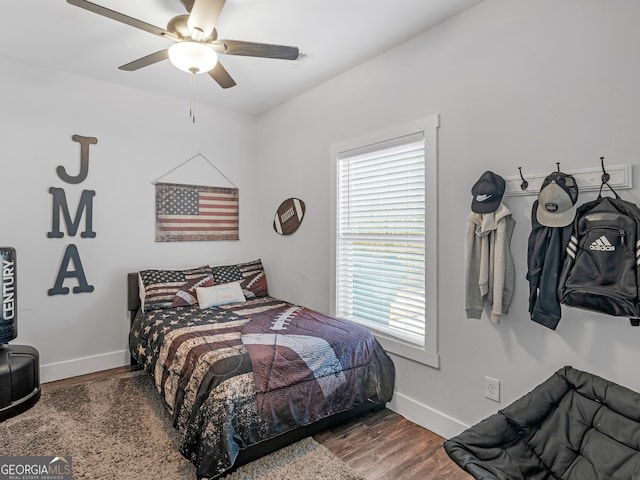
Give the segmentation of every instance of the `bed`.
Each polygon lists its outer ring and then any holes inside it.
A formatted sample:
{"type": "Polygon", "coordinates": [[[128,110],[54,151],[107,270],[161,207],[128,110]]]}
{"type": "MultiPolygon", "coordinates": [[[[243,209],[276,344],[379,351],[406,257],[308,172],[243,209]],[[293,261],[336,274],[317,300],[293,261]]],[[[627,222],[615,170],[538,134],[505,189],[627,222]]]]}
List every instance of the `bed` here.
{"type": "Polygon", "coordinates": [[[196,466],[198,478],[218,478],[240,466],[298,440],[369,411],[383,408],[393,394],[395,368],[392,362],[369,331],[355,324],[332,318],[310,309],[268,296],[266,277],[261,260],[246,263],[179,270],[145,270],[128,274],[128,308],[132,314],[129,347],[133,364],[141,366],[152,378],[182,436],[180,452],[196,466]]]}

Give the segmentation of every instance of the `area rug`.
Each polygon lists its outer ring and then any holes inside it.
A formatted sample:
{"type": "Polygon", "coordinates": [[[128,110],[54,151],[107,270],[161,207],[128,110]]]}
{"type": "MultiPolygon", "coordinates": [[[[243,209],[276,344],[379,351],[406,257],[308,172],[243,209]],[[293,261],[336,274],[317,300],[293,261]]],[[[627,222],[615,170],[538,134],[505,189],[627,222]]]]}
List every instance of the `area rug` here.
{"type": "MultiPolygon", "coordinates": [[[[73,386],[45,389],[39,402],[25,413],[0,423],[0,456],[72,456],[73,480],[85,479],[90,480],[108,479],[125,480],[196,480],[195,467],[178,452],[180,433],[172,427],[171,420],[150,378],[142,372],[138,371],[73,386]]],[[[327,449],[310,437],[242,467],[224,478],[228,480],[273,480],[292,479],[363,480],[355,472],[327,449]]]]}

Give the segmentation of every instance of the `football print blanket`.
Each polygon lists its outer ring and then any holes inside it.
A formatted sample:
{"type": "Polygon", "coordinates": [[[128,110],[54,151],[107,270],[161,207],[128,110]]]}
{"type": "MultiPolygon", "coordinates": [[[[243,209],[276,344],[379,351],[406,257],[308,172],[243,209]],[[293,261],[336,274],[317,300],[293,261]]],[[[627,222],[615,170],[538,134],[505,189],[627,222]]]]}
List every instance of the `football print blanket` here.
{"type": "Polygon", "coordinates": [[[150,311],[135,318],[130,337],[130,349],[135,359],[154,377],[156,385],[174,418],[175,425],[184,431],[180,452],[196,464],[198,478],[216,476],[231,467],[240,449],[368,401],[387,402],[392,397],[394,378],[393,364],[371,333],[356,324],[331,318],[309,309],[266,297],[261,297],[250,301],[203,310],[193,307],[150,311]]]}

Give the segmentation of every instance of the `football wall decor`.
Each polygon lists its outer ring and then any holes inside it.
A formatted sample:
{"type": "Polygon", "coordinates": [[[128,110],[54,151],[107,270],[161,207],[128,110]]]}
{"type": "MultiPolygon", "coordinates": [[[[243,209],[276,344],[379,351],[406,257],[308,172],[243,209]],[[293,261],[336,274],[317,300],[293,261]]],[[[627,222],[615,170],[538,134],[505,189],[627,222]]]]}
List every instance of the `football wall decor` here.
{"type": "Polygon", "coordinates": [[[281,235],[289,235],[295,232],[302,222],[305,212],[305,205],[303,201],[297,198],[288,198],[280,204],[276,212],[273,224],[273,227],[276,232],[281,235]]]}

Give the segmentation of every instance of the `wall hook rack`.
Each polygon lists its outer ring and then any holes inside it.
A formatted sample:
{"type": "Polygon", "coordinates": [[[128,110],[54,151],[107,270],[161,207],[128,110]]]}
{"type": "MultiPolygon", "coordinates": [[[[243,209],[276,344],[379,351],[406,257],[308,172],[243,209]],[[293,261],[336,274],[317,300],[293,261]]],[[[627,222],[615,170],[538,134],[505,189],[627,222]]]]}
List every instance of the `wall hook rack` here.
{"type": "MultiPolygon", "coordinates": [[[[605,172],[601,166],[595,166],[587,168],[567,170],[565,173],[572,175],[575,179],[581,193],[589,191],[593,191],[598,192],[602,184],[602,176],[604,172],[609,176],[609,180],[605,183],[617,190],[633,188],[632,181],[632,164],[608,165],[605,172]]],[[[523,175],[515,175],[508,177],[504,177],[506,183],[504,196],[516,196],[537,195],[544,180],[549,175],[549,171],[542,173],[527,173],[526,181],[528,183],[526,191],[522,189],[523,175]]]]}

